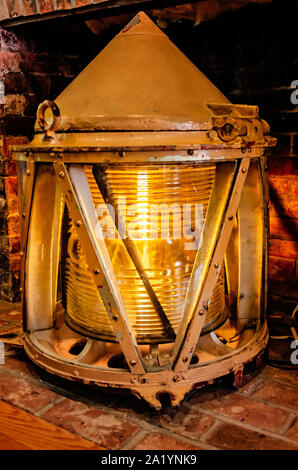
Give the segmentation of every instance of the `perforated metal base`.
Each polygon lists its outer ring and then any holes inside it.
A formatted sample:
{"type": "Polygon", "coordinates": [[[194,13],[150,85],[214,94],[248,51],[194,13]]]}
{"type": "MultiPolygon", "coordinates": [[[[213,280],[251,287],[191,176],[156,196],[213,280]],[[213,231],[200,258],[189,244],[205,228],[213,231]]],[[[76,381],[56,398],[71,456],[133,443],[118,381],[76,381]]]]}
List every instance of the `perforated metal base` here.
{"type": "MultiPolygon", "coordinates": [[[[187,371],[180,373],[174,370],[171,365],[171,351],[172,345],[161,345],[157,358],[148,353],[148,347],[140,346],[143,360],[150,368],[150,372],[143,374],[132,374],[121,359],[121,348],[116,344],[106,343],[85,338],[74,333],[65,324],[58,330],[51,329],[24,335],[25,350],[32,361],[49,372],[70,380],[82,382],[88,384],[129,390],[136,395],[144,399],[157,409],[162,409],[160,398],[167,393],[172,406],[177,406],[191,389],[199,388],[219,377],[234,373],[236,378],[242,375],[243,367],[264,351],[268,340],[267,324],[257,331],[249,329],[244,329],[234,342],[224,344],[220,339],[222,331],[213,332],[200,338],[200,344],[195,353],[193,362],[187,371]],[[164,367],[167,361],[169,367],[164,367]],[[152,364],[156,359],[156,365],[152,364]]],[[[231,327],[228,322],[223,327],[227,333],[231,327]]]]}

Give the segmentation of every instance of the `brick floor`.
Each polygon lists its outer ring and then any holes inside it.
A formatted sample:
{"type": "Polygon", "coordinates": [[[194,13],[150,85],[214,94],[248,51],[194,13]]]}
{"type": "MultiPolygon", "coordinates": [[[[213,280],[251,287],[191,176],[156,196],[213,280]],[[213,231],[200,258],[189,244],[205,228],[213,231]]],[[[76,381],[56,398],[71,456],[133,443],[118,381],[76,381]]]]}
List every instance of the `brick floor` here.
{"type": "Polygon", "coordinates": [[[137,450],[199,450],[199,448],[191,445],[185,442],[177,440],[171,437],[164,434],[156,433],[152,433],[147,436],[139,443],[132,449],[137,450]]]}
{"type": "Polygon", "coordinates": [[[0,398],[16,406],[32,413],[34,413],[54,401],[58,396],[57,394],[44,388],[23,380],[23,379],[10,376],[4,373],[0,373],[0,398]]]}
{"type": "Polygon", "coordinates": [[[298,388],[290,387],[290,386],[275,384],[277,383],[266,382],[263,386],[259,388],[254,392],[252,396],[278,405],[298,410],[298,388]]]}
{"type": "Polygon", "coordinates": [[[192,400],[193,407],[198,405],[208,410],[212,410],[212,412],[224,415],[238,421],[260,428],[271,431],[277,430],[287,417],[287,412],[283,410],[261,402],[259,402],[237,393],[229,393],[223,396],[213,396],[211,393],[207,394],[203,394],[192,400]]]}
{"type": "Polygon", "coordinates": [[[298,441],[298,418],[296,418],[286,433],[286,436],[293,439],[298,441]]]}
{"type": "Polygon", "coordinates": [[[97,389],[64,380],[48,373],[31,363],[22,350],[13,346],[6,346],[5,364],[0,366],[0,400],[8,402],[17,408],[21,408],[45,421],[91,442],[109,449],[179,450],[212,449],[254,449],[275,450],[298,449],[298,372],[293,370],[281,370],[267,365],[258,371],[246,373],[244,384],[238,391],[221,384],[206,387],[190,394],[178,408],[155,411],[145,402],[130,394],[106,389],[97,389]]]}
{"type": "Polygon", "coordinates": [[[282,449],[287,450],[297,450],[297,446],[290,444],[286,442],[282,442],[278,439],[267,435],[226,423],[220,425],[207,439],[208,443],[221,449],[242,450],[278,450],[282,449]]]}
{"type": "Polygon", "coordinates": [[[53,407],[42,416],[47,421],[49,421],[69,431],[103,446],[112,449],[117,449],[126,441],[135,435],[139,429],[135,424],[131,423],[122,417],[106,411],[67,399],[53,407]]]}

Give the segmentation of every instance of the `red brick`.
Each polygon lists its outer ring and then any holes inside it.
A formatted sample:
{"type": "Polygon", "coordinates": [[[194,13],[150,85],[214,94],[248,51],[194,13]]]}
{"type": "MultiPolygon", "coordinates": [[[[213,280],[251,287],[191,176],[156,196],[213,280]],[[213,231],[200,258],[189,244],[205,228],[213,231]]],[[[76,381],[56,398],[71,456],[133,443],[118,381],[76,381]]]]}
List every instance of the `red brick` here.
{"type": "Polygon", "coordinates": [[[39,0],[39,10],[41,14],[43,13],[47,13],[53,11],[54,11],[54,4],[53,0],[39,0]]]}
{"type": "Polygon", "coordinates": [[[17,378],[1,373],[0,374],[0,398],[18,407],[33,413],[37,411],[57,398],[57,394],[46,389],[17,378]]]}
{"type": "Polygon", "coordinates": [[[34,377],[38,378],[38,375],[37,370],[34,366],[32,362],[26,357],[24,352],[23,355],[16,356],[10,357],[5,357],[5,368],[7,369],[14,370],[19,372],[25,376],[34,377]]]}
{"type": "Polygon", "coordinates": [[[272,279],[279,280],[288,279],[293,277],[295,273],[295,261],[286,259],[285,258],[269,257],[269,277],[272,279]]]}
{"type": "Polygon", "coordinates": [[[10,151],[9,147],[15,145],[20,145],[28,143],[28,139],[26,137],[22,136],[17,136],[13,137],[11,136],[7,136],[9,137],[5,137],[5,143],[7,150],[8,153],[10,153],[10,151]]]}
{"type": "Polygon", "coordinates": [[[298,409],[298,389],[293,387],[286,386],[270,382],[265,382],[263,386],[257,389],[252,395],[253,396],[260,399],[265,400],[271,403],[274,403],[278,405],[295,409],[298,409]]]}
{"type": "Polygon", "coordinates": [[[290,438],[298,441],[298,420],[296,417],[296,419],[292,424],[286,433],[286,436],[290,438]]]}
{"type": "Polygon", "coordinates": [[[288,176],[293,176],[298,174],[298,160],[297,158],[285,157],[274,157],[268,159],[268,169],[269,177],[274,175],[275,176],[279,175],[279,176],[283,175],[285,176],[290,175],[288,176]]]}
{"type": "Polygon", "coordinates": [[[27,82],[26,78],[25,78],[24,74],[11,72],[6,75],[4,80],[5,92],[6,94],[19,93],[24,90],[25,91],[26,90],[27,82]]]}
{"type": "Polygon", "coordinates": [[[0,159],[0,174],[2,174],[6,176],[14,176],[16,173],[16,165],[14,161],[10,160],[3,160],[1,163],[1,157],[0,159]]]}
{"type": "Polygon", "coordinates": [[[5,177],[5,193],[7,198],[13,197],[17,195],[17,177],[15,176],[5,177]]]}
{"type": "Polygon", "coordinates": [[[298,450],[298,446],[297,447],[286,442],[254,431],[249,430],[233,425],[225,423],[216,428],[208,438],[207,442],[212,445],[221,449],[240,450],[298,450]]]}
{"type": "Polygon", "coordinates": [[[15,162],[12,161],[12,157],[11,153],[10,146],[15,145],[21,145],[27,143],[28,143],[28,139],[25,137],[9,137],[3,136],[0,140],[0,155],[1,159],[5,161],[5,164],[9,165],[12,168],[10,169],[14,168],[14,172],[6,173],[6,174],[10,176],[14,176],[16,175],[15,168],[15,162]]]}
{"type": "Polygon", "coordinates": [[[292,195],[294,198],[298,197],[298,182],[296,177],[292,182],[292,195]]]}
{"type": "Polygon", "coordinates": [[[278,194],[289,194],[291,190],[291,179],[288,177],[276,177],[272,178],[269,178],[269,184],[270,190],[277,193],[278,194]]]}
{"type": "Polygon", "coordinates": [[[270,206],[270,217],[283,217],[298,218],[298,201],[293,198],[289,195],[278,195],[277,199],[271,193],[270,206]]]}
{"type": "Polygon", "coordinates": [[[208,431],[208,430],[214,422],[213,418],[207,415],[204,415],[193,408],[189,409],[182,406],[177,409],[171,410],[165,414],[165,413],[157,416],[150,421],[155,425],[160,426],[168,430],[193,439],[198,439],[200,435],[208,431]]]}
{"type": "Polygon", "coordinates": [[[193,399],[192,403],[195,405],[198,404],[202,407],[215,412],[263,429],[267,430],[274,431],[278,428],[287,416],[286,412],[266,404],[261,403],[239,394],[231,393],[219,397],[211,393],[209,394],[205,394],[201,397],[199,396],[193,399]]]}
{"type": "Polygon", "coordinates": [[[75,5],[78,7],[87,5],[91,4],[91,0],[75,0],[75,5]]]}
{"type": "Polygon", "coordinates": [[[19,220],[19,216],[17,215],[8,215],[7,219],[8,229],[8,235],[11,236],[19,236],[20,232],[19,220]]]}
{"type": "Polygon", "coordinates": [[[21,60],[21,56],[18,52],[14,52],[0,51],[0,71],[7,73],[10,72],[20,72],[20,67],[19,67],[21,60]]]}
{"type": "Polygon", "coordinates": [[[9,237],[9,245],[10,253],[16,253],[20,251],[20,237],[9,237]]]}
{"type": "Polygon", "coordinates": [[[71,4],[71,0],[57,0],[57,9],[70,9],[72,5],[71,4]]]}
{"type": "Polygon", "coordinates": [[[23,8],[25,15],[33,15],[37,13],[37,11],[36,0],[22,0],[23,4],[23,8]]]}
{"type": "Polygon", "coordinates": [[[9,259],[10,261],[10,270],[12,273],[19,272],[20,270],[20,255],[18,254],[11,254],[9,259]]]}
{"type": "Polygon", "coordinates": [[[30,361],[24,359],[22,356],[18,357],[12,356],[14,357],[6,357],[5,360],[5,368],[7,369],[14,370],[20,372],[21,372],[22,376],[23,374],[29,376],[36,376],[37,378],[34,367],[30,361]]]}
{"type": "Polygon", "coordinates": [[[298,242],[285,240],[272,239],[271,242],[269,249],[269,255],[281,258],[296,259],[298,258],[298,242]]]}
{"type": "Polygon", "coordinates": [[[81,403],[66,399],[51,409],[43,415],[43,419],[51,422],[86,439],[88,439],[109,449],[115,449],[122,445],[126,440],[134,435],[138,430],[137,426],[122,418],[106,411],[100,410],[81,403]]]}
{"type": "Polygon", "coordinates": [[[288,219],[270,216],[270,238],[273,238],[289,240],[295,240],[297,236],[293,228],[298,227],[298,219],[288,219]]]}
{"type": "Polygon", "coordinates": [[[182,441],[179,441],[171,437],[164,434],[158,433],[152,433],[147,435],[144,439],[133,448],[133,450],[198,450],[200,449],[182,441]]]}
{"type": "Polygon", "coordinates": [[[22,15],[21,14],[21,1],[19,0],[6,0],[6,2],[10,16],[13,17],[22,15]]]}

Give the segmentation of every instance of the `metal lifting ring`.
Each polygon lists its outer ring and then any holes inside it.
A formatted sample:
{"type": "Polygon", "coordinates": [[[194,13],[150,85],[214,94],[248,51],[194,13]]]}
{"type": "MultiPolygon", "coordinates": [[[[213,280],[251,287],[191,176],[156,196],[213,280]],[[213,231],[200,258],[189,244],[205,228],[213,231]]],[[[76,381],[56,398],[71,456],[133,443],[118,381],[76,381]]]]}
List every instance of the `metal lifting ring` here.
{"type": "Polygon", "coordinates": [[[54,102],[50,100],[45,100],[38,106],[37,113],[37,121],[41,129],[46,132],[52,132],[56,131],[59,127],[61,119],[60,115],[60,111],[57,104],[54,102]],[[49,109],[50,109],[52,114],[52,123],[49,125],[45,117],[45,112],[49,109]]]}

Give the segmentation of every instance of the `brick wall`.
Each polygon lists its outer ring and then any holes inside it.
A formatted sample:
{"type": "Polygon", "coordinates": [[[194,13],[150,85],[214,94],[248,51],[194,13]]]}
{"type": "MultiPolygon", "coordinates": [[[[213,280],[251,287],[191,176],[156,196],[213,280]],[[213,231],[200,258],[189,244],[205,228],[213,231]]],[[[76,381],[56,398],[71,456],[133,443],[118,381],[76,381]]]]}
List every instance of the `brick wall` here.
{"type": "Polygon", "coordinates": [[[272,4],[252,5],[232,13],[227,13],[212,21],[203,23],[195,28],[190,28],[187,23],[169,24],[166,33],[233,103],[259,104],[261,116],[268,121],[271,127],[271,134],[278,138],[278,145],[269,158],[270,208],[269,289],[269,305],[272,310],[291,312],[298,299],[298,206],[297,198],[298,146],[298,104],[292,104],[290,98],[293,91],[291,82],[298,79],[297,44],[297,4],[293,1],[284,2],[273,0],[272,4]]]}
{"type": "MultiPolygon", "coordinates": [[[[269,290],[271,305],[290,309],[297,299],[297,148],[298,112],[290,101],[292,80],[298,79],[296,51],[296,31],[297,11],[296,2],[289,0],[285,7],[285,2],[274,0],[270,4],[251,5],[236,11],[223,14],[216,19],[202,23],[195,28],[190,21],[168,22],[165,31],[174,42],[226,95],[234,103],[259,104],[261,114],[271,125],[271,131],[278,139],[278,147],[270,158],[269,171],[271,207],[270,214],[271,229],[270,240],[270,269],[269,290]]],[[[82,20],[75,18],[71,20],[52,21],[40,26],[32,24],[26,28],[15,28],[13,36],[1,29],[0,71],[4,77],[7,95],[4,108],[0,106],[0,135],[10,136],[9,139],[26,136],[30,138],[37,104],[47,97],[53,99],[67,84],[104,46],[119,30],[118,24],[106,30],[97,37],[89,32],[82,20]]],[[[16,205],[7,202],[7,197],[15,181],[14,167],[9,158],[6,136],[2,160],[6,162],[1,168],[0,198],[5,201],[5,208],[0,208],[3,242],[0,247],[2,281],[5,286],[0,294],[6,298],[17,299],[17,277],[8,279],[6,269],[14,255],[17,260],[17,235],[8,223],[17,213],[16,205]]],[[[63,4],[57,0],[55,4],[62,8],[63,4]]],[[[28,8],[34,3],[24,1],[28,8]]]]}
{"type": "Polygon", "coordinates": [[[298,196],[298,158],[287,156],[291,154],[290,149],[286,149],[283,156],[275,156],[270,159],[269,166],[270,213],[269,279],[269,286],[270,290],[272,307],[283,309],[288,302],[290,308],[292,303],[290,299],[298,299],[298,196]]]}
{"type": "Polygon", "coordinates": [[[23,16],[27,16],[39,14],[43,14],[50,13],[63,9],[67,9],[76,8],[88,5],[92,5],[104,2],[108,0],[2,0],[0,7],[0,20],[5,20],[14,17],[23,16]]]}
{"type": "Polygon", "coordinates": [[[19,214],[17,192],[16,168],[10,153],[10,145],[20,144],[31,139],[38,104],[46,98],[54,99],[67,85],[96,53],[92,46],[88,45],[89,29],[83,25],[77,25],[67,21],[62,25],[56,25],[55,32],[47,30],[47,26],[30,25],[30,29],[24,28],[19,28],[14,32],[0,28],[0,79],[4,86],[5,96],[1,98],[0,111],[0,298],[10,301],[19,301],[19,290],[20,273],[19,214]],[[63,30],[66,33],[62,49],[60,39],[63,30]],[[90,54],[86,53],[86,47],[90,54]]]}

